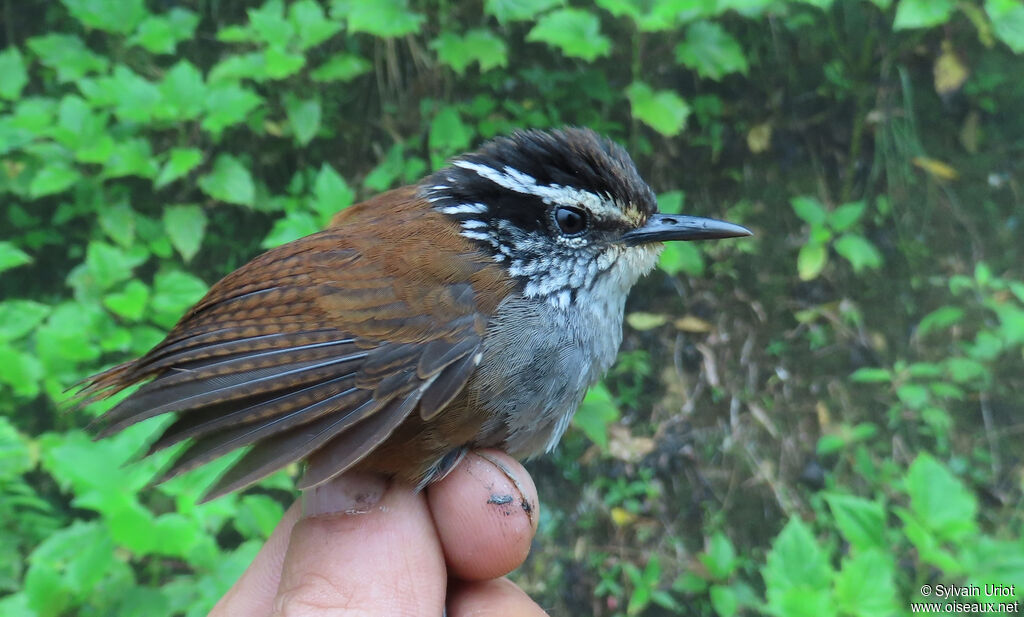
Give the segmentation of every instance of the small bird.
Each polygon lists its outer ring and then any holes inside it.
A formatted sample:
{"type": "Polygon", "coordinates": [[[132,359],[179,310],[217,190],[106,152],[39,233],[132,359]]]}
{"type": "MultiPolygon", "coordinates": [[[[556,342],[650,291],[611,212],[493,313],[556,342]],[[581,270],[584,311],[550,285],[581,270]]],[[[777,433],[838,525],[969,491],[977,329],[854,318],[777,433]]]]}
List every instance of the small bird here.
{"type": "Polygon", "coordinates": [[[340,212],[323,231],[270,250],[222,279],[178,322],[165,339],[145,355],[87,379],[80,393],[89,403],[140,382],[149,381],[96,420],[99,439],[154,416],[175,412],[176,418],[149,448],[148,455],[184,441],[190,442],[155,482],[164,481],[242,447],[249,450],[214,483],[204,501],[243,488],[290,464],[306,461],[299,488],[307,490],[351,469],[381,473],[420,488],[444,477],[470,449],[493,447],[523,459],[555,447],[586,392],[612,365],[621,341],[624,304],[631,286],[654,266],[665,241],[717,239],[752,235],[746,228],[714,219],[657,213],[656,198],[623,148],[587,128],[528,130],[491,140],[413,185],[391,190],[340,212]]]}

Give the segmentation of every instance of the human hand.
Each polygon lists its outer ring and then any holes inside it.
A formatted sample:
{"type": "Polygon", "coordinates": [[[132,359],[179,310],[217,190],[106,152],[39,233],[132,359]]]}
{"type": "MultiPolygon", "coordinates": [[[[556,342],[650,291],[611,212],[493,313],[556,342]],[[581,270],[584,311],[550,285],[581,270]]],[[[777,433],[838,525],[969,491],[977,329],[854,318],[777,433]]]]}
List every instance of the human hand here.
{"type": "Polygon", "coordinates": [[[440,616],[445,606],[449,617],[483,617],[489,615],[539,617],[547,614],[513,583],[501,577],[521,565],[528,552],[538,522],[538,499],[532,479],[519,463],[501,452],[488,450],[469,454],[445,479],[417,495],[408,487],[366,474],[347,474],[304,494],[302,504],[293,504],[246,572],[212,609],[210,617],[287,615],[378,616],[440,616]]]}

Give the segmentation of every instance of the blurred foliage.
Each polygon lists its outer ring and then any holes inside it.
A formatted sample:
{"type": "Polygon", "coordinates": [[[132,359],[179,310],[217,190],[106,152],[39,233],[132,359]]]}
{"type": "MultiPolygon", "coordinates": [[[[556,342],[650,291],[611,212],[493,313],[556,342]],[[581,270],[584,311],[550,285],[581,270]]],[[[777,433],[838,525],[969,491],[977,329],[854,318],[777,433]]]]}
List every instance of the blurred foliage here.
{"type": "Polygon", "coordinates": [[[311,0],[1,0],[0,62],[0,615],[203,615],[245,568],[294,495],[286,472],[248,491],[197,506],[197,498],[225,461],[153,488],[145,485],[170,454],[126,465],[166,419],[151,421],[94,444],[83,427],[110,402],[67,413],[68,386],[105,366],[145,352],[213,282],[260,251],[318,230],[337,211],[376,192],[416,180],[454,154],[518,127],[587,125],[626,144],[666,210],[722,216],[756,229],[756,238],[710,245],[673,244],[631,300],[623,355],[605,384],[590,394],[558,452],[531,464],[545,504],[539,541],[515,579],[556,615],[891,615],[907,613],[922,584],[1013,584],[1024,593],[1024,288],[1021,191],[1024,5],[1015,0],[599,0],[593,5],[552,0],[464,2],[311,0]]]}

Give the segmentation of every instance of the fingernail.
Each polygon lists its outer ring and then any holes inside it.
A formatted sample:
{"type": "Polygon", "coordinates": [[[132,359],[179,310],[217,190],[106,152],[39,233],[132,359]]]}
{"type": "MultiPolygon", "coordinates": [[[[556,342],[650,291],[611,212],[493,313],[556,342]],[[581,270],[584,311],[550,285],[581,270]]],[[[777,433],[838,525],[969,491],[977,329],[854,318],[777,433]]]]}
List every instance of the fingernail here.
{"type": "Polygon", "coordinates": [[[303,517],[310,517],[341,513],[354,514],[369,512],[382,498],[388,487],[388,481],[383,475],[353,472],[344,474],[316,487],[302,491],[303,517]]]}

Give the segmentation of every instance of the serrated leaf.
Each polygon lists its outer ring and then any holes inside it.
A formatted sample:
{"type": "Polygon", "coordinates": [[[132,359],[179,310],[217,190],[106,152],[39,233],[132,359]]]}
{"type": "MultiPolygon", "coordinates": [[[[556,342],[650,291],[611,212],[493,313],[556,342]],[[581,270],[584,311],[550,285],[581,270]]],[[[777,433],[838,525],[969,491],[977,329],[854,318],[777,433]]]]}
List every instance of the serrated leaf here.
{"type": "Polygon", "coordinates": [[[198,179],[198,183],[201,189],[208,195],[223,202],[252,206],[255,198],[255,185],[248,169],[236,158],[227,154],[221,154],[216,160],[212,171],[198,179]]]}
{"type": "Polygon", "coordinates": [[[370,3],[353,0],[332,0],[332,16],[347,18],[349,32],[365,32],[381,38],[392,38],[417,32],[425,17],[409,8],[407,0],[380,0],[370,3]]]}
{"type": "Polygon", "coordinates": [[[261,244],[261,248],[272,248],[317,232],[319,228],[315,219],[308,212],[292,212],[275,222],[271,230],[261,244]]]}
{"type": "Polygon", "coordinates": [[[943,540],[957,540],[976,529],[977,501],[973,494],[943,465],[927,453],[921,453],[910,466],[905,479],[906,488],[910,498],[911,508],[921,523],[943,540]]]}
{"type": "Polygon", "coordinates": [[[882,552],[886,547],[881,547],[844,557],[840,571],[835,578],[835,601],[844,614],[853,615],[860,617],[887,617],[900,613],[900,607],[896,601],[895,568],[892,557],[882,552]]]}
{"type": "Polygon", "coordinates": [[[154,319],[159,325],[169,328],[178,320],[185,311],[202,297],[207,292],[207,286],[203,281],[192,275],[179,270],[158,272],[154,279],[151,305],[155,314],[154,319]]]}
{"type": "Polygon", "coordinates": [[[28,77],[23,58],[17,47],[11,46],[0,52],[0,98],[5,98],[11,100],[17,99],[20,95],[23,88],[28,82],[28,77]]]}
{"type": "MultiPolygon", "coordinates": [[[[51,307],[31,300],[13,299],[0,302],[0,341],[10,341],[18,339],[32,331],[49,315],[51,307]]],[[[2,270],[3,255],[5,243],[0,242],[0,270],[2,270]]]]}
{"type": "Polygon", "coordinates": [[[950,306],[944,306],[933,311],[921,319],[918,325],[917,332],[917,337],[923,337],[933,330],[938,329],[945,329],[959,322],[964,316],[964,311],[958,307],[950,306]]]}
{"type": "Polygon", "coordinates": [[[1024,4],[1016,0],[985,0],[985,10],[991,21],[993,31],[996,37],[1004,43],[1015,53],[1019,54],[1024,53],[1024,4]]]}
{"type": "Polygon", "coordinates": [[[201,123],[202,128],[217,135],[225,128],[243,122],[248,117],[249,113],[263,103],[263,98],[258,95],[251,90],[233,83],[229,83],[208,89],[205,102],[206,114],[201,123]]]}
{"type": "Polygon", "coordinates": [[[307,145],[316,134],[320,127],[321,117],[321,107],[318,99],[300,99],[290,94],[285,99],[285,110],[295,138],[300,145],[307,145]]]}
{"type": "Polygon", "coordinates": [[[893,27],[896,30],[915,28],[927,28],[948,22],[956,5],[954,0],[900,0],[897,6],[893,27]]]}
{"type": "Polygon", "coordinates": [[[151,15],[142,21],[130,40],[130,44],[136,44],[155,54],[174,54],[178,43],[192,38],[200,18],[193,12],[179,7],[175,7],[166,13],[158,15],[151,15]]]}
{"type": "Polygon", "coordinates": [[[805,245],[800,249],[797,261],[799,278],[805,281],[812,280],[818,276],[824,268],[827,262],[828,254],[826,246],[820,243],[811,243],[805,245]]]}
{"type": "Polygon", "coordinates": [[[836,520],[836,524],[845,539],[855,550],[884,549],[886,545],[885,533],[886,529],[886,516],[885,509],[882,504],[855,496],[830,493],[824,496],[836,520]]]}
{"type": "Polygon", "coordinates": [[[190,120],[198,117],[205,108],[205,101],[207,93],[207,87],[199,70],[191,63],[186,60],[177,62],[165,75],[159,88],[163,98],[158,114],[161,118],[175,120],[190,120]]]}
{"type": "Polygon", "coordinates": [[[103,242],[93,241],[87,247],[85,263],[97,287],[102,290],[108,289],[120,282],[132,277],[132,269],[138,265],[139,261],[120,248],[103,242]]]}
{"type": "Polygon", "coordinates": [[[450,155],[461,151],[468,147],[472,136],[471,130],[462,120],[457,110],[451,106],[445,106],[435,115],[431,122],[429,136],[429,146],[432,152],[446,158],[450,155]]]}
{"type": "Polygon", "coordinates": [[[295,33],[295,26],[285,18],[283,2],[279,0],[268,0],[261,7],[248,9],[249,26],[257,36],[257,40],[264,42],[269,46],[283,47],[288,45],[295,33]]]}
{"type": "Polygon", "coordinates": [[[29,196],[33,199],[61,192],[68,189],[81,178],[81,174],[72,166],[64,162],[54,161],[39,170],[33,178],[29,186],[29,196]]]}
{"type": "Polygon", "coordinates": [[[202,244],[207,222],[207,218],[204,212],[199,206],[190,204],[170,206],[164,209],[163,216],[163,224],[169,239],[172,244],[186,262],[190,261],[198,251],[202,244]]]}
{"type": "Polygon", "coordinates": [[[149,287],[137,280],[132,280],[127,282],[123,289],[106,295],[103,300],[103,305],[119,316],[130,321],[138,321],[143,316],[149,297],[149,287]]]}
{"type": "Polygon", "coordinates": [[[607,451],[609,443],[608,432],[608,426],[619,419],[620,413],[612,396],[602,382],[589,389],[584,399],[572,420],[572,425],[581,431],[592,441],[600,447],[603,451],[607,451]]]}
{"type": "Polygon", "coordinates": [[[828,610],[826,603],[829,599],[833,572],[827,557],[806,525],[797,518],[792,518],[773,543],[762,572],[765,582],[768,605],[776,614],[797,615],[835,615],[835,609],[828,610]],[[807,604],[803,610],[789,611],[798,600],[807,604]]]}
{"type": "Polygon", "coordinates": [[[611,50],[611,41],[601,33],[599,20],[597,16],[585,10],[573,8],[557,10],[542,16],[528,34],[525,40],[543,42],[560,50],[565,56],[576,57],[589,61],[609,54],[611,50]]]}
{"type": "Polygon", "coordinates": [[[687,26],[685,40],[675,48],[675,56],[678,62],[694,69],[702,77],[718,80],[731,73],[747,74],[749,67],[741,45],[717,23],[705,21],[699,21],[687,26]]]}
{"type": "Polygon", "coordinates": [[[655,91],[649,86],[642,82],[635,82],[626,89],[626,95],[630,102],[633,116],[652,127],[660,133],[667,136],[673,136],[679,134],[685,127],[687,119],[691,111],[690,106],[675,92],[664,90],[655,91]]]}
{"type": "Polygon", "coordinates": [[[147,15],[144,0],[60,0],[68,9],[70,13],[84,25],[88,27],[115,33],[125,34],[133,31],[142,19],[147,15]]]}
{"type": "Polygon", "coordinates": [[[27,43],[29,48],[38,55],[42,64],[52,69],[56,70],[58,81],[65,82],[77,81],[89,73],[105,73],[108,65],[107,59],[90,51],[80,38],[74,35],[53,34],[30,38],[27,43]]]}
{"type": "Polygon", "coordinates": [[[314,182],[313,192],[314,196],[314,208],[320,216],[321,223],[328,221],[335,213],[339,212],[353,203],[355,196],[354,191],[349,187],[344,179],[325,161],[321,167],[314,182]]]}
{"type": "Polygon", "coordinates": [[[132,209],[126,202],[122,201],[106,208],[102,208],[98,214],[98,221],[100,226],[108,236],[123,248],[130,248],[134,242],[135,236],[135,215],[132,209]]]}
{"type": "Polygon", "coordinates": [[[438,52],[439,59],[453,68],[455,72],[461,75],[474,62],[478,63],[481,73],[496,67],[503,67],[507,65],[507,47],[504,41],[490,31],[481,29],[473,29],[461,36],[450,32],[443,32],[439,38],[432,41],[430,46],[438,52]]]}
{"type": "Polygon", "coordinates": [[[838,238],[834,244],[835,251],[848,260],[856,273],[866,268],[876,269],[882,265],[882,256],[874,246],[865,238],[857,234],[847,233],[838,238]]]}
{"type": "Polygon", "coordinates": [[[109,156],[104,165],[104,175],[109,178],[129,176],[139,176],[145,178],[153,178],[157,173],[158,169],[149,142],[146,138],[140,137],[119,142],[115,142],[109,156]]]}
{"type": "Polygon", "coordinates": [[[666,244],[659,258],[658,268],[673,276],[682,271],[691,276],[701,276],[705,270],[705,263],[703,255],[695,243],[679,242],[671,242],[666,244]]]}
{"type": "Polygon", "coordinates": [[[355,54],[343,52],[334,55],[318,67],[310,72],[311,78],[319,82],[342,81],[348,81],[369,71],[372,66],[369,61],[355,54]]]}
{"type": "Polygon", "coordinates": [[[512,21],[520,21],[531,20],[538,14],[549,9],[563,4],[563,0],[485,0],[484,7],[486,13],[492,15],[501,23],[512,21]]]}
{"type": "Polygon", "coordinates": [[[160,171],[154,182],[155,188],[161,188],[183,176],[196,167],[202,161],[202,155],[201,151],[195,148],[174,148],[170,150],[167,161],[160,171]]]}
{"type": "Polygon", "coordinates": [[[866,205],[865,201],[858,201],[841,205],[832,212],[828,214],[828,223],[831,228],[836,231],[844,231],[848,229],[858,222],[865,211],[866,205]]]}
{"type": "Polygon", "coordinates": [[[282,46],[271,46],[264,51],[264,68],[266,76],[272,79],[282,79],[298,72],[305,64],[306,58],[303,54],[290,51],[286,48],[282,46]]]}
{"type": "Polygon", "coordinates": [[[313,0],[300,0],[289,7],[289,18],[295,28],[301,49],[308,49],[325,41],[341,30],[342,24],[327,18],[320,4],[313,0]]]}
{"type": "Polygon", "coordinates": [[[800,196],[791,199],[791,206],[798,217],[813,226],[820,226],[824,224],[828,217],[828,213],[818,200],[812,197],[800,196]]]}
{"type": "Polygon", "coordinates": [[[29,255],[10,242],[4,241],[0,241],[0,272],[2,272],[26,264],[31,263],[32,259],[29,255]]]}

